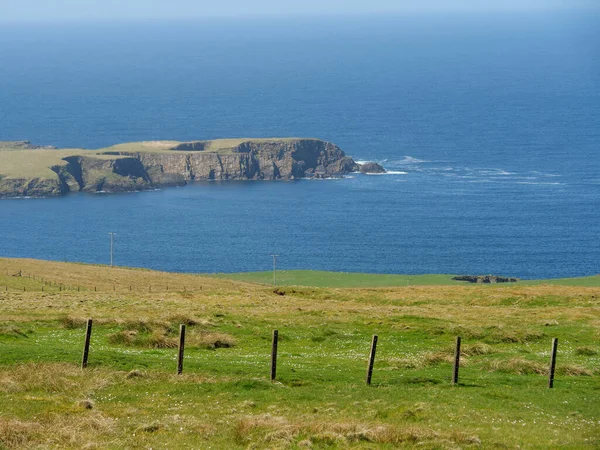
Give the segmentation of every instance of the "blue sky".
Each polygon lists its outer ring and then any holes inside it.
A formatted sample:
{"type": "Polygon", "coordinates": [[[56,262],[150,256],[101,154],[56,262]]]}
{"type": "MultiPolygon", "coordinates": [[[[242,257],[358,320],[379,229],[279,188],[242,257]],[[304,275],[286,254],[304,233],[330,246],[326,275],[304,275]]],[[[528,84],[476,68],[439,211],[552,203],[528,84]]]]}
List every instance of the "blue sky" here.
{"type": "Polygon", "coordinates": [[[91,19],[105,20],[144,19],[157,19],[196,18],[221,16],[314,15],[368,14],[421,11],[460,11],[537,10],[563,8],[591,7],[599,4],[600,0],[213,0],[209,1],[203,0],[0,0],[0,21],[57,21],[91,19]]]}

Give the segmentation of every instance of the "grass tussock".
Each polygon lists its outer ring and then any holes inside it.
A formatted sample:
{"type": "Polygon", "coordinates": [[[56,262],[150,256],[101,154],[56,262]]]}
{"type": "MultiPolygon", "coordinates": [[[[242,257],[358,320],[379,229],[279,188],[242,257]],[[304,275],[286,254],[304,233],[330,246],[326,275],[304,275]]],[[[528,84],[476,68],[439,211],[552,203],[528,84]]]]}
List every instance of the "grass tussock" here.
{"type": "Polygon", "coordinates": [[[579,365],[569,364],[559,364],[556,370],[557,375],[570,376],[592,376],[594,375],[593,371],[584,367],[579,365]]]}
{"type": "Polygon", "coordinates": [[[465,432],[452,432],[444,433],[424,427],[409,426],[400,428],[387,425],[358,423],[354,422],[332,422],[308,420],[290,421],[286,418],[265,414],[254,416],[246,416],[238,421],[235,428],[235,436],[238,443],[243,444],[250,442],[260,442],[269,447],[286,446],[312,447],[314,445],[321,447],[345,447],[359,444],[390,445],[394,446],[403,445],[438,445],[446,443],[456,446],[480,445],[481,441],[478,436],[465,432]]]}
{"type": "Polygon", "coordinates": [[[10,449],[23,448],[36,441],[39,441],[43,433],[43,427],[38,423],[16,420],[4,419],[0,417],[0,448],[5,448],[10,449]]]}
{"type": "Polygon", "coordinates": [[[186,322],[190,328],[186,335],[186,346],[208,349],[230,348],[236,346],[236,341],[234,337],[228,334],[220,332],[207,331],[204,326],[208,327],[211,322],[194,319],[182,316],[176,316],[167,321],[150,321],[143,319],[123,322],[119,325],[124,329],[107,335],[107,340],[110,344],[117,345],[159,349],[176,348],[179,342],[179,323],[186,322]],[[199,324],[202,329],[195,329],[199,324]]]}
{"type": "Polygon", "coordinates": [[[575,354],[577,355],[584,356],[596,356],[599,352],[595,350],[590,347],[580,347],[575,350],[575,354]]]}
{"type": "Polygon", "coordinates": [[[31,332],[30,330],[24,331],[17,327],[12,325],[6,325],[4,326],[0,326],[0,336],[4,337],[15,338],[28,338],[31,332]]]}
{"type": "Polygon", "coordinates": [[[41,420],[29,421],[0,418],[0,448],[12,449],[29,448],[95,448],[96,444],[88,441],[91,437],[100,442],[104,441],[103,437],[114,430],[114,421],[96,412],[90,412],[81,416],[75,421],[56,415],[50,415],[41,420]]]}
{"type": "Polygon", "coordinates": [[[214,326],[214,323],[210,319],[191,317],[184,314],[178,314],[166,317],[165,321],[175,326],[182,324],[192,327],[194,326],[209,327],[214,326]]]}
{"type": "Polygon", "coordinates": [[[460,336],[466,340],[474,340],[483,341],[489,344],[512,343],[518,343],[522,344],[527,343],[536,342],[542,339],[547,335],[544,332],[530,328],[509,328],[495,325],[484,327],[450,324],[449,325],[437,326],[431,329],[429,334],[434,335],[443,335],[460,336]]]}
{"type": "Polygon", "coordinates": [[[492,344],[501,343],[516,343],[521,344],[537,342],[546,337],[545,333],[541,331],[532,329],[508,329],[495,326],[490,328],[489,334],[486,336],[485,341],[492,344]]]}
{"type": "Polygon", "coordinates": [[[199,332],[201,333],[191,335],[187,342],[187,345],[200,348],[210,349],[230,348],[236,346],[236,341],[234,337],[228,334],[219,332],[199,332]]]}
{"type": "Polygon", "coordinates": [[[62,317],[59,321],[62,327],[66,329],[77,329],[86,327],[87,320],[86,318],[78,317],[69,315],[62,317]]]}
{"type": "Polygon", "coordinates": [[[548,373],[548,366],[537,361],[529,360],[522,358],[511,358],[509,359],[497,359],[486,362],[485,367],[490,371],[495,371],[505,373],[510,373],[520,375],[533,375],[531,374],[542,375],[548,373]]]}
{"type": "Polygon", "coordinates": [[[41,392],[50,394],[61,393],[75,394],[80,393],[84,394],[93,390],[103,388],[112,384],[113,376],[103,374],[93,369],[89,369],[84,373],[75,365],[64,363],[48,363],[44,364],[32,363],[24,363],[0,371],[0,392],[5,393],[41,392]]]}
{"type": "Polygon", "coordinates": [[[138,347],[159,349],[176,348],[178,345],[178,341],[176,337],[169,336],[169,332],[164,329],[157,329],[149,333],[143,333],[133,330],[126,330],[114,333],[107,336],[107,341],[111,344],[116,345],[131,346],[138,347]]]}
{"type": "MultiPolygon", "coordinates": [[[[392,358],[385,360],[390,366],[393,369],[420,369],[435,366],[442,364],[454,364],[454,353],[440,351],[438,352],[427,352],[410,357],[402,358],[392,358]]],[[[468,364],[468,360],[464,358],[460,360],[460,366],[462,367],[468,364]]]]}
{"type": "MultiPolygon", "coordinates": [[[[509,359],[497,359],[486,362],[486,368],[490,371],[495,371],[520,375],[547,375],[549,371],[549,364],[522,358],[511,358],[509,359]]],[[[592,376],[594,372],[584,367],[572,364],[561,364],[559,363],[556,368],[555,374],[565,376],[592,376]]]]}
{"type": "Polygon", "coordinates": [[[487,355],[491,354],[496,353],[494,349],[489,345],[482,342],[477,342],[473,344],[463,345],[461,347],[461,356],[472,356],[487,355]]]}

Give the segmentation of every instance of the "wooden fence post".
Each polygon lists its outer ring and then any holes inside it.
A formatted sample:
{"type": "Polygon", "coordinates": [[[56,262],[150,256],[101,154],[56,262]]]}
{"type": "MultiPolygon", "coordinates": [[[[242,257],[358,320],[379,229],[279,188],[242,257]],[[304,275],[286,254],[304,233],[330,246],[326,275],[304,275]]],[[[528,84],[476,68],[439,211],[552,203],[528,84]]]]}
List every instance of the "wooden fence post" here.
{"type": "Polygon", "coordinates": [[[378,335],[373,335],[372,340],[371,347],[367,369],[366,382],[367,385],[371,385],[371,381],[373,372],[374,362],[375,358],[378,339],[378,335]]]}
{"type": "Polygon", "coordinates": [[[271,381],[274,381],[276,377],[277,362],[278,340],[278,330],[274,330],[273,333],[272,341],[271,364],[271,372],[270,377],[271,381]]]}
{"type": "Polygon", "coordinates": [[[88,365],[89,348],[90,344],[92,329],[92,319],[88,319],[86,329],[85,343],[84,346],[82,362],[82,369],[85,369],[88,365]]]}
{"type": "Polygon", "coordinates": [[[461,338],[459,335],[456,339],[456,345],[454,359],[454,366],[453,371],[452,384],[454,385],[458,384],[459,377],[460,355],[461,342],[461,338]]]}
{"type": "Polygon", "coordinates": [[[181,324],[180,327],[179,339],[178,354],[178,360],[177,373],[178,375],[182,374],[183,368],[184,357],[185,335],[186,328],[185,324],[181,324]]]}
{"type": "Polygon", "coordinates": [[[550,367],[549,369],[548,388],[553,388],[554,384],[554,380],[556,361],[557,351],[558,339],[554,338],[552,342],[552,349],[550,367]]]}

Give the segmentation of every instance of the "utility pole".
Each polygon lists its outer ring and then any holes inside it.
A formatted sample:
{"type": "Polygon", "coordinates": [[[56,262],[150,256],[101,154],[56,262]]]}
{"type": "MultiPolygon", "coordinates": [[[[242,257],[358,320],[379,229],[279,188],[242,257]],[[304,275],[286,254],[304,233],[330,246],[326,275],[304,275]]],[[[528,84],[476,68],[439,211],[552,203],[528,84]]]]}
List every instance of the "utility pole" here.
{"type": "Polygon", "coordinates": [[[276,269],[277,257],[281,256],[280,255],[274,254],[270,255],[273,257],[273,285],[276,285],[276,269]]]}
{"type": "Polygon", "coordinates": [[[114,240],[115,235],[116,237],[116,233],[114,232],[110,232],[108,233],[110,236],[110,266],[111,268],[114,267],[113,260],[114,240]]]}

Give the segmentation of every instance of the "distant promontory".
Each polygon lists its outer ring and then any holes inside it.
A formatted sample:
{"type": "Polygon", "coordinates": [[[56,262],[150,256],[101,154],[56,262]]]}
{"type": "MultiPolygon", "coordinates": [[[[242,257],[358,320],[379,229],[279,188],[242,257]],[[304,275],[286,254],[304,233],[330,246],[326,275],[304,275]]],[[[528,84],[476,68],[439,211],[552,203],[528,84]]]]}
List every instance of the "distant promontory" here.
{"type": "Polygon", "coordinates": [[[36,146],[27,141],[0,142],[0,197],[36,197],[65,195],[70,192],[117,192],[145,190],[165,186],[179,186],[196,181],[223,180],[290,180],[309,177],[316,178],[339,177],[352,172],[380,172],[384,169],[378,165],[361,166],[343,152],[337,145],[318,139],[290,138],[269,139],[228,139],[184,142],[170,141],[148,141],[121,144],[97,150],[73,149],[59,149],[48,146],[36,146]]]}

